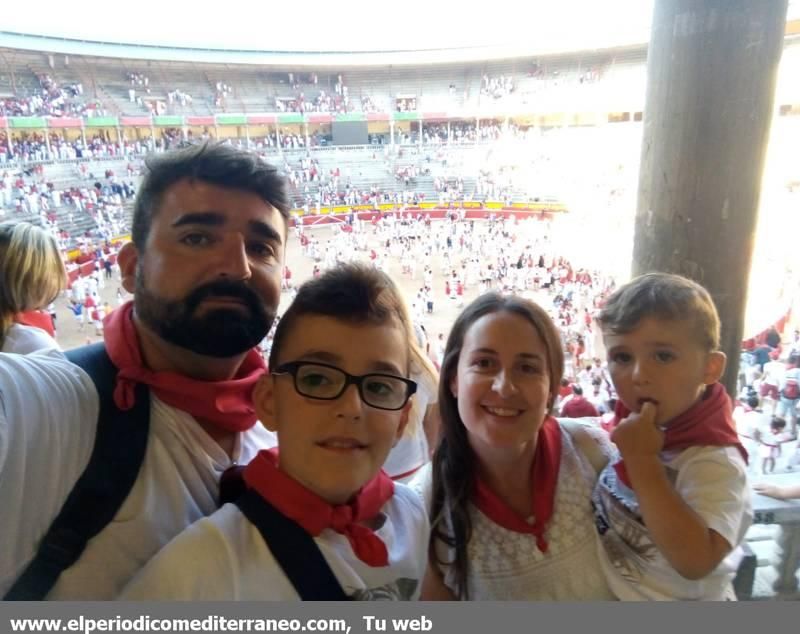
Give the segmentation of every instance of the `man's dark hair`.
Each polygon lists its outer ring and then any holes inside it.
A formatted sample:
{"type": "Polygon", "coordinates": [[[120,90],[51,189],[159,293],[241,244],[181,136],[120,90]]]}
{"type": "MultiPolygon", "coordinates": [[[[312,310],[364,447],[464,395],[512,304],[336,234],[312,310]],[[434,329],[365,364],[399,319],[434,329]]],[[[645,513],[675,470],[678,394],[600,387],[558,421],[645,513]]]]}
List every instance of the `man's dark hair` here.
{"type": "Polygon", "coordinates": [[[278,210],[287,221],[290,214],[290,201],[287,193],[285,180],[278,170],[255,154],[223,143],[205,143],[192,145],[158,155],[150,155],[145,162],[147,171],[136,197],[132,227],[132,240],[139,252],[144,249],[152,220],[160,205],[164,192],[173,185],[182,180],[199,181],[226,188],[254,193],[278,210]]]}
{"type": "Polygon", "coordinates": [[[575,396],[582,396],[583,394],[583,390],[581,386],[577,384],[573,384],[572,387],[572,391],[575,396]]]}

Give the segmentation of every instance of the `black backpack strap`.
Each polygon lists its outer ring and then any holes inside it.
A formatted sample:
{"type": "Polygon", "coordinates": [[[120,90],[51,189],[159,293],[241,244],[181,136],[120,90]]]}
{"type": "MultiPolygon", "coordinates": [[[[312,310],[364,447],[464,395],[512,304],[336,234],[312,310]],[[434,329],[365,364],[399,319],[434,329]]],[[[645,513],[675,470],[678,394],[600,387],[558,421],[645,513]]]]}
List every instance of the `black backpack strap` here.
{"type": "Polygon", "coordinates": [[[143,383],[136,386],[134,407],[126,411],[119,410],[114,403],[113,394],[117,369],[112,363],[102,342],[66,352],[69,360],[84,369],[94,382],[99,396],[100,405],[95,443],[88,463],[41,542],[35,556],[5,596],[3,600],[43,600],[58,580],[60,574],[79,559],[87,543],[112,521],[132,489],[144,458],[148,437],[150,404],[149,391],[143,383]]]}
{"type": "Polygon", "coordinates": [[[350,599],[345,593],[311,535],[295,522],[282,514],[252,489],[248,489],[237,499],[236,504],[247,519],[257,527],[273,555],[303,601],[345,601],[350,599]]]}

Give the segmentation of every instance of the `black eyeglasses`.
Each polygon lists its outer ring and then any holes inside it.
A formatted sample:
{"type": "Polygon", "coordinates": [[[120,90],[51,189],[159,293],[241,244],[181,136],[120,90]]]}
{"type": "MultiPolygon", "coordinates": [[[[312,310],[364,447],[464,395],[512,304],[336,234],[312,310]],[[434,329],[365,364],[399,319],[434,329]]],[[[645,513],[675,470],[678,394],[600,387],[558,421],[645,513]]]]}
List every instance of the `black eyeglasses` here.
{"type": "Polygon", "coordinates": [[[373,373],[360,376],[352,375],[335,366],[315,362],[296,361],[281,364],[272,374],[288,374],[293,376],[295,390],[301,395],[318,400],[334,400],[339,398],[351,384],[356,385],[360,396],[363,402],[374,408],[393,411],[402,409],[417,389],[417,385],[414,381],[393,375],[380,373],[373,373]]]}

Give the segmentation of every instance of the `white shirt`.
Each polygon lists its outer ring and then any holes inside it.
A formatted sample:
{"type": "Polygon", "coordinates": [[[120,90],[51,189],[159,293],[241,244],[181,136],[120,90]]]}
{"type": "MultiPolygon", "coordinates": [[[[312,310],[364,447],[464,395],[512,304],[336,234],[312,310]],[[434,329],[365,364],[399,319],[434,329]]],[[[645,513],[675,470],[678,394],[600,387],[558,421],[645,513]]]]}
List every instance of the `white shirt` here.
{"type": "MultiPolygon", "coordinates": [[[[0,354],[0,509],[0,595],[4,595],[32,558],[38,544],[86,466],[94,444],[99,405],[97,393],[89,376],[58,352],[53,350],[26,356],[0,354]]],[[[114,598],[141,567],[172,538],[195,521],[216,511],[219,479],[224,470],[236,462],[245,463],[271,442],[272,434],[258,424],[251,430],[238,436],[232,461],[217,443],[186,413],[166,405],[151,394],[150,432],[144,461],[133,489],[112,522],[89,542],[79,561],[63,573],[47,598],[66,600],[101,600],[114,598]]]]}
{"type": "MultiPolygon", "coordinates": [[[[562,451],[553,514],[544,534],[549,547],[547,553],[539,552],[532,535],[513,532],[498,525],[470,503],[469,509],[473,530],[467,549],[469,564],[468,587],[470,600],[559,601],[609,600],[614,598],[604,577],[597,552],[597,537],[590,499],[596,476],[594,468],[577,448],[570,434],[562,427],[562,451]]],[[[429,511],[432,493],[431,468],[427,466],[419,471],[411,485],[424,497],[429,511]]],[[[598,445],[597,451],[607,456],[613,452],[605,432],[587,427],[586,431],[598,445]]],[[[444,584],[454,591],[456,579],[450,568],[443,566],[444,584]]],[[[439,541],[437,547],[442,562],[453,558],[439,541]]]]}
{"type": "MultiPolygon", "coordinates": [[[[724,600],[729,594],[730,585],[738,562],[738,555],[734,552],[723,560],[715,570],[701,580],[689,580],[679,575],[658,550],[640,516],[634,492],[618,480],[613,466],[609,465],[600,476],[594,498],[598,529],[601,533],[599,549],[601,560],[610,585],[620,600],[724,600]]],[[[708,528],[715,531],[735,549],[742,540],[752,521],[753,515],[745,463],[736,447],[696,446],[681,451],[663,452],[661,457],[668,476],[679,496],[705,523],[708,528]]]]}
{"type": "MultiPolygon", "coordinates": [[[[246,519],[236,505],[227,504],[214,514],[195,523],[165,546],[127,587],[120,598],[124,600],[213,600],[268,601],[296,600],[300,597],[278,563],[257,527],[246,519]]],[[[404,485],[396,484],[394,495],[383,507],[374,531],[387,547],[389,566],[370,566],[356,557],[347,537],[328,528],[314,540],[346,594],[356,600],[417,600],[426,566],[429,524],[422,502],[416,494],[404,485]]]]}
{"type": "Polygon", "coordinates": [[[417,392],[413,395],[414,402],[411,412],[411,417],[403,435],[393,447],[383,466],[384,471],[392,478],[398,478],[404,482],[418,469],[429,460],[429,449],[426,434],[423,425],[428,406],[437,403],[437,385],[425,374],[412,374],[411,378],[418,383],[417,392]]]}
{"type": "Polygon", "coordinates": [[[59,350],[60,347],[56,340],[43,330],[39,328],[21,324],[13,323],[9,329],[3,341],[2,352],[6,353],[27,354],[41,350],[54,349],[59,350]]]}
{"type": "Polygon", "coordinates": [[[785,364],[782,362],[775,359],[764,364],[762,382],[771,385],[778,386],[782,381],[786,368],[785,364]]]}

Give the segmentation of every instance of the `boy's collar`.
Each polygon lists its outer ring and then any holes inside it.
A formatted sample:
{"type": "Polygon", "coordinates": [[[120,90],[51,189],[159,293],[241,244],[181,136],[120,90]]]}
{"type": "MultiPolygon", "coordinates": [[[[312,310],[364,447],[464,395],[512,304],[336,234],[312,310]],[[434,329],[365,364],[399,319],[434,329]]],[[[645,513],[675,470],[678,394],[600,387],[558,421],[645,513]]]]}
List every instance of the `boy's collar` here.
{"type": "Polygon", "coordinates": [[[284,515],[296,522],[311,535],[316,537],[328,528],[346,536],[358,558],[371,566],[388,566],[388,552],[385,545],[375,533],[363,524],[378,515],[394,494],[394,483],[382,470],[356,493],[348,504],[334,506],[278,468],[278,448],[260,451],[243,472],[244,485],[252,489],[284,515]]]}

